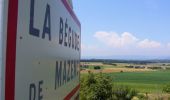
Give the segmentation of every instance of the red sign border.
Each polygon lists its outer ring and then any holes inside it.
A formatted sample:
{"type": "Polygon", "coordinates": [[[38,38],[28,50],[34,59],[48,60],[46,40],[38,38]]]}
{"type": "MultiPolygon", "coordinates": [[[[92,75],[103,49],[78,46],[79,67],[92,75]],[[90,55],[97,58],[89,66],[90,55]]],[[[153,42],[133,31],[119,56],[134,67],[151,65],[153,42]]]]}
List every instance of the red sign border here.
{"type": "MultiPolygon", "coordinates": [[[[61,0],[63,4],[72,17],[79,27],[81,28],[81,25],[77,17],[72,9],[68,3],[68,1],[66,0],[61,0]]],[[[64,99],[65,100],[70,100],[74,95],[80,88],[80,84],[78,84],[64,99]]]]}
{"type": "Polygon", "coordinates": [[[5,76],[5,100],[14,100],[15,98],[15,71],[16,65],[15,67],[16,59],[16,43],[17,29],[18,13],[18,0],[9,0],[8,3],[8,10],[7,31],[7,38],[6,55],[6,66],[5,73],[6,71],[5,76]]]}
{"type": "Polygon", "coordinates": [[[68,3],[68,1],[66,0],[61,0],[65,7],[68,11],[74,20],[81,29],[81,25],[78,19],[73,10],[68,3]]]}
{"type": "Polygon", "coordinates": [[[70,100],[71,98],[72,97],[73,97],[75,93],[79,90],[80,86],[80,84],[76,86],[64,99],[65,100],[70,100]]]}

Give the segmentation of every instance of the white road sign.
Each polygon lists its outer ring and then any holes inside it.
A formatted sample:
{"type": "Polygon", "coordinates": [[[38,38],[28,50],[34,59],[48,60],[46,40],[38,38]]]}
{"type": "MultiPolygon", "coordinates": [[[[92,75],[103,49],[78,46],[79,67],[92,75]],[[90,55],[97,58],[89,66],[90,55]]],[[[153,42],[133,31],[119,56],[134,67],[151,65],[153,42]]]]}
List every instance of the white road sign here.
{"type": "Polygon", "coordinates": [[[2,69],[2,86],[1,90],[2,92],[0,100],[64,100],[75,100],[79,98],[78,96],[79,88],[80,88],[79,79],[80,73],[79,75],[80,54],[81,26],[79,21],[73,11],[67,0],[4,0],[3,19],[3,31],[2,38],[3,36],[2,69]]]}

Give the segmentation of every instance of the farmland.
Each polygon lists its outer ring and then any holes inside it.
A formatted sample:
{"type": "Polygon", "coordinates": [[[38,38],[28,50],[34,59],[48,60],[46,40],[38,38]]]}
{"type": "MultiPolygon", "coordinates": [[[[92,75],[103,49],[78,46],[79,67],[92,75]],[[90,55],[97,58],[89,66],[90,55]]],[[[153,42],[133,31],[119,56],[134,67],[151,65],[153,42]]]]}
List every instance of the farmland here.
{"type": "Polygon", "coordinates": [[[121,85],[127,86],[131,88],[135,89],[141,93],[147,94],[145,93],[147,93],[150,95],[155,95],[159,94],[168,96],[169,98],[169,94],[166,94],[162,92],[163,88],[166,84],[170,83],[170,72],[169,67],[170,69],[170,63],[161,63],[163,62],[155,63],[147,63],[143,64],[139,63],[121,63],[112,63],[110,64],[98,62],[84,62],[80,64],[86,64],[86,67],[82,67],[82,66],[80,67],[84,69],[81,70],[81,77],[85,76],[89,72],[98,73],[102,73],[107,76],[110,76],[112,79],[112,83],[114,86],[121,85]],[[101,68],[97,69],[95,69],[96,66],[101,68]],[[136,67],[137,65],[137,69],[136,67]]]}
{"type": "Polygon", "coordinates": [[[117,73],[113,73],[105,74],[111,76],[113,79],[113,83],[116,84],[120,84],[127,85],[138,90],[138,91],[143,92],[153,93],[162,92],[162,89],[164,85],[170,83],[170,79],[169,74],[170,76],[170,71],[152,71],[148,72],[131,72],[117,73]]]}

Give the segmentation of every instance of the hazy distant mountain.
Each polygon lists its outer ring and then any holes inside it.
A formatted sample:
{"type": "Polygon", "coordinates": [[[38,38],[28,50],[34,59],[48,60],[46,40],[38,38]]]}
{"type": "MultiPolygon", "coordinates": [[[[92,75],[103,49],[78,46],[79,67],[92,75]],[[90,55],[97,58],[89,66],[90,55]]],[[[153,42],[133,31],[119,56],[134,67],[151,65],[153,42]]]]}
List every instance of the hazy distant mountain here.
{"type": "Polygon", "coordinates": [[[114,56],[105,56],[91,57],[93,56],[89,57],[91,56],[85,57],[80,57],[83,59],[114,59],[127,60],[164,60],[165,59],[166,60],[170,60],[170,56],[145,56],[131,55],[133,56],[129,55],[123,55],[125,56],[121,55],[116,55],[114,56]]]}

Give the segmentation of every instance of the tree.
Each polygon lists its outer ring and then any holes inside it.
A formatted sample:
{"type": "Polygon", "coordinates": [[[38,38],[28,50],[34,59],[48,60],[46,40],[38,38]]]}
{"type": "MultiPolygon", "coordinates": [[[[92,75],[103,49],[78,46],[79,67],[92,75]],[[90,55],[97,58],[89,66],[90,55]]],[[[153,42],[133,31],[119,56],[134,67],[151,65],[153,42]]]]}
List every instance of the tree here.
{"type": "Polygon", "coordinates": [[[107,76],[106,75],[101,73],[99,74],[94,74],[90,72],[89,73],[89,74],[81,78],[81,83],[80,96],[80,100],[130,100],[135,96],[137,96],[138,92],[134,89],[132,89],[126,86],[120,85],[115,85],[117,86],[112,85],[112,81],[111,77],[107,76]]]}
{"type": "Polygon", "coordinates": [[[112,85],[111,78],[109,77],[104,76],[102,73],[95,75],[93,73],[89,73],[86,77],[82,78],[81,83],[80,96],[80,100],[111,100],[112,98],[112,85]]]}

